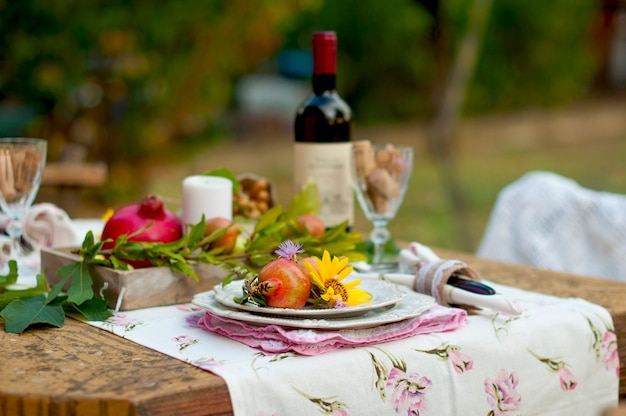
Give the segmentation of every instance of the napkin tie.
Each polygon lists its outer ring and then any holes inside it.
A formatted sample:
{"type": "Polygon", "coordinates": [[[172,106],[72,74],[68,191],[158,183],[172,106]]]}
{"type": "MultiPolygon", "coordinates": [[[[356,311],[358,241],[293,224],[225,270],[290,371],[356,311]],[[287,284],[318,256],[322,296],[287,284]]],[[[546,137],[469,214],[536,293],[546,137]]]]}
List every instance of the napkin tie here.
{"type": "Polygon", "coordinates": [[[454,259],[447,259],[426,263],[420,266],[415,277],[413,289],[418,292],[433,296],[439,304],[446,306],[450,306],[445,295],[444,289],[450,277],[454,275],[461,275],[469,280],[480,281],[481,279],[479,273],[462,261],[454,259]]]}

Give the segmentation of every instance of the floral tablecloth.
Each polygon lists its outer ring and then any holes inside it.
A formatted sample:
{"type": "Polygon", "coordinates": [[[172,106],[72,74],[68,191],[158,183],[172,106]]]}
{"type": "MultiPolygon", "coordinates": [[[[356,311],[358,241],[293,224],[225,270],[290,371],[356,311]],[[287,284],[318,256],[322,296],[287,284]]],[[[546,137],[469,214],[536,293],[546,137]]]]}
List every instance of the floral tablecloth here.
{"type": "Polygon", "coordinates": [[[204,311],[191,304],[154,308],[118,313],[106,322],[88,323],[221,376],[228,386],[235,415],[270,416],[306,415],[526,415],[601,415],[605,409],[618,405],[619,366],[616,339],[610,314],[604,308],[576,298],[562,299],[489,283],[499,291],[515,299],[525,312],[518,317],[493,312],[468,316],[468,323],[454,331],[416,335],[400,340],[362,347],[340,349],[315,356],[303,356],[292,353],[266,354],[240,343],[202,329],[196,324],[204,311]]]}

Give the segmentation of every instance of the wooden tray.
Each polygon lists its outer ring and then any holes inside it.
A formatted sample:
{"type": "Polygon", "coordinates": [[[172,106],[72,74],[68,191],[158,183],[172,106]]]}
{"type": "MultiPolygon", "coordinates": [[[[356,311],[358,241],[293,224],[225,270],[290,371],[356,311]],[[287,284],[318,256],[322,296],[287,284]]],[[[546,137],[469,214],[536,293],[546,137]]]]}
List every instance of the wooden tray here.
{"type": "MultiPolygon", "coordinates": [[[[215,285],[220,284],[228,272],[218,266],[206,264],[198,264],[193,267],[199,277],[199,281],[181,273],[176,273],[167,267],[157,267],[138,269],[130,271],[121,271],[99,266],[94,267],[96,273],[92,273],[94,294],[100,294],[107,302],[107,306],[116,310],[127,310],[190,302],[194,294],[212,289],[215,285]]],[[[56,272],[63,266],[72,262],[80,261],[80,257],[72,253],[78,248],[70,247],[66,248],[41,248],[41,255],[42,272],[51,286],[59,282],[61,278],[56,272]]]]}

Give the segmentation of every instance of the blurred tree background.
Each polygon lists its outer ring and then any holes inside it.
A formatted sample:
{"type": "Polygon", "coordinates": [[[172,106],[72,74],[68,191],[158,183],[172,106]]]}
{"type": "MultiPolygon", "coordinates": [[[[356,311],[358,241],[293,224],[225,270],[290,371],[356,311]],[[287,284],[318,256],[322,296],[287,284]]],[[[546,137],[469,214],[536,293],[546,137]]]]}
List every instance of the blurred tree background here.
{"type": "MultiPolygon", "coordinates": [[[[268,73],[307,84],[310,71],[304,58],[290,65],[281,60],[287,51],[308,53],[313,30],[336,30],[339,38],[338,88],[353,108],[360,126],[431,119],[436,111],[459,44],[466,30],[471,2],[460,0],[255,0],[160,0],[0,0],[0,134],[39,136],[49,139],[49,161],[61,160],[69,144],[84,148],[86,160],[103,160],[108,164],[112,178],[100,196],[103,204],[113,205],[117,199],[137,199],[144,179],[142,164],[149,160],[183,157],[199,148],[239,135],[237,86],[250,73],[268,73]]],[[[615,1],[570,0],[536,1],[500,0],[493,2],[478,62],[462,108],[466,116],[541,106],[562,106],[606,88],[606,12],[615,1]]]]}

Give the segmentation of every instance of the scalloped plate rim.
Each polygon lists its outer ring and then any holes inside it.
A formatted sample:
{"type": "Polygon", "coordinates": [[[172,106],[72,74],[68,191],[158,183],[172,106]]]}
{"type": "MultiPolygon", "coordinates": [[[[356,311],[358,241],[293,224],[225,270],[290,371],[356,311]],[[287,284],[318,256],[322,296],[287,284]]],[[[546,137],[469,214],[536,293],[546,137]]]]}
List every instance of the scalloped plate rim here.
{"type": "Polygon", "coordinates": [[[397,285],[383,280],[362,280],[360,287],[369,292],[372,296],[372,302],[365,304],[335,309],[319,309],[307,308],[299,309],[277,308],[265,306],[259,306],[252,304],[239,304],[234,301],[233,297],[241,295],[241,281],[235,281],[230,283],[224,287],[217,285],[212,289],[216,292],[215,300],[225,306],[235,309],[244,310],[253,313],[280,316],[298,317],[307,318],[329,318],[355,316],[373,310],[396,304],[408,294],[397,285]]]}
{"type": "Polygon", "coordinates": [[[257,325],[277,325],[294,328],[332,330],[369,328],[417,317],[437,304],[433,297],[413,291],[408,288],[399,287],[408,294],[401,301],[393,305],[368,311],[358,316],[335,319],[321,319],[255,314],[247,311],[226,307],[215,300],[215,290],[200,293],[195,296],[192,303],[218,316],[257,325]]]}

